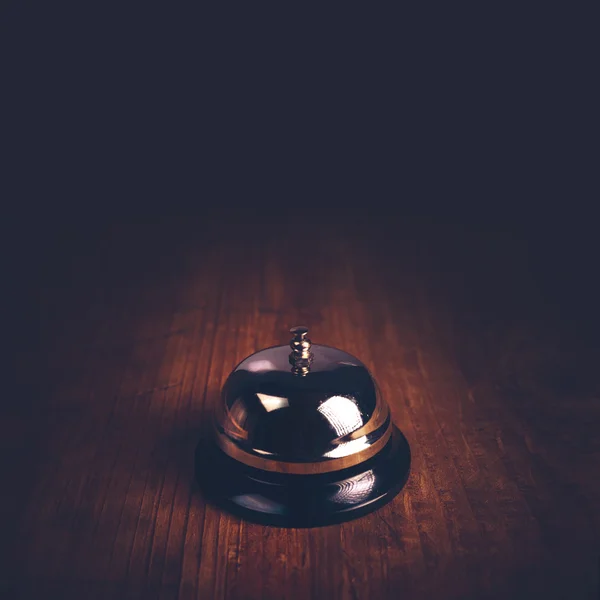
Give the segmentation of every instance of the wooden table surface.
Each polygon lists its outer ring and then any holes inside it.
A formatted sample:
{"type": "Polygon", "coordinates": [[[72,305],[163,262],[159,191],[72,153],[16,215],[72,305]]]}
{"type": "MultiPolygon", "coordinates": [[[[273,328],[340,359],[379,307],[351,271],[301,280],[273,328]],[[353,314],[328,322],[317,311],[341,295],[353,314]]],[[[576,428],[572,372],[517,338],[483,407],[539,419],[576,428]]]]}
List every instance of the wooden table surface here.
{"type": "Polygon", "coordinates": [[[66,235],[38,257],[42,268],[36,281],[41,318],[28,328],[41,336],[38,355],[25,340],[16,371],[21,385],[2,407],[3,513],[1,598],[311,599],[450,598],[598,598],[600,562],[600,392],[594,304],[578,285],[594,271],[577,280],[549,240],[484,223],[438,223],[425,219],[339,222],[334,218],[271,223],[233,219],[129,223],[66,235]],[[304,530],[270,528],[245,522],[205,503],[193,480],[193,450],[228,372],[245,356],[266,346],[287,343],[289,326],[309,325],[313,342],[337,346],[361,358],[371,369],[413,451],[413,472],[404,490],[392,502],[369,516],[341,525],[304,530]]]}

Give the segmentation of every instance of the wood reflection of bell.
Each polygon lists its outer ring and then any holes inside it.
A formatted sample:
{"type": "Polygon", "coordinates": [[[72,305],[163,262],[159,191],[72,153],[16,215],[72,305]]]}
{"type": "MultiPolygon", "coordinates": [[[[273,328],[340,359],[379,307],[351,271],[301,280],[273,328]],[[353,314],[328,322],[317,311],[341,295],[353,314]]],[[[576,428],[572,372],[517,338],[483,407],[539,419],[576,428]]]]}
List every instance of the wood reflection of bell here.
{"type": "Polygon", "coordinates": [[[370,512],[388,501],[400,491],[407,479],[410,467],[410,450],[405,437],[391,422],[389,409],[365,365],[354,357],[336,348],[313,344],[307,337],[307,327],[294,327],[290,347],[278,346],[261,350],[242,361],[231,373],[223,389],[221,401],[215,413],[211,439],[199,443],[196,454],[196,477],[207,497],[228,510],[250,520],[281,526],[316,526],[349,520],[370,512]]]}

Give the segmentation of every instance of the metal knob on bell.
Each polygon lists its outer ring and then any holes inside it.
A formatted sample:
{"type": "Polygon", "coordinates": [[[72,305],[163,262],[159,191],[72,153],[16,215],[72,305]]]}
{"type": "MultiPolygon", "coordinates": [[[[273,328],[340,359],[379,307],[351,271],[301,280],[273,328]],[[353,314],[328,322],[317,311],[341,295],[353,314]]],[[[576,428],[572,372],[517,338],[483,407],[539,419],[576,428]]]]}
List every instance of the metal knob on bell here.
{"type": "Polygon", "coordinates": [[[210,438],[198,445],[196,456],[196,473],[198,481],[208,498],[229,511],[250,520],[278,526],[315,526],[350,520],[370,512],[395,497],[407,480],[410,468],[410,449],[404,436],[392,423],[389,409],[369,371],[359,359],[337,348],[314,344],[307,338],[308,328],[296,327],[290,330],[293,336],[290,344],[264,349],[246,358],[232,371],[223,388],[220,402],[215,410],[210,438]]]}

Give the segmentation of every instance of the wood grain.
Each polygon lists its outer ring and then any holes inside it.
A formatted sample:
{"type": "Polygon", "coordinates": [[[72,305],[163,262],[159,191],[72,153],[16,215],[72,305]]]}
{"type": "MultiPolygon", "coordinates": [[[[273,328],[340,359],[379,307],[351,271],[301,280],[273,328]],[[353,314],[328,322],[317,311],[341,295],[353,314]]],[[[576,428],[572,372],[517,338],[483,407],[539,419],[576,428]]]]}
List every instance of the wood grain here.
{"type": "Polygon", "coordinates": [[[299,233],[285,224],[255,220],[170,221],[143,226],[130,223],[72,236],[47,256],[35,287],[41,309],[39,356],[21,355],[19,392],[2,404],[2,440],[5,469],[2,598],[308,599],[451,598],[598,598],[600,586],[600,394],[597,346],[589,336],[591,307],[555,293],[559,284],[525,237],[477,225],[441,225],[416,218],[410,222],[309,220],[299,233]],[[362,358],[372,371],[413,451],[413,471],[406,488],[393,502],[373,514],[343,525],[304,530],[270,528],[244,522],[205,503],[193,482],[193,449],[229,372],[245,356],[265,346],[287,343],[287,328],[300,323],[310,326],[312,341],[337,346],[362,358]]]}

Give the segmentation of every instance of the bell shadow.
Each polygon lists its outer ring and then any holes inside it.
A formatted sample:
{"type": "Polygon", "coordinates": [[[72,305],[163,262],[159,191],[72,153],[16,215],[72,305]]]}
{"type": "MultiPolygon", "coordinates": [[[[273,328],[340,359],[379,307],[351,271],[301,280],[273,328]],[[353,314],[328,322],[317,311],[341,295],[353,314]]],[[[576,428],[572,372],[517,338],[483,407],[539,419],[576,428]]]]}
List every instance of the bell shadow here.
{"type": "Polygon", "coordinates": [[[157,475],[166,474],[170,471],[176,470],[179,477],[179,484],[183,480],[188,481],[193,493],[198,491],[195,474],[195,449],[201,441],[207,439],[210,433],[211,413],[212,404],[209,403],[209,407],[194,411],[189,414],[185,423],[175,424],[170,432],[161,436],[157,437],[152,447],[150,461],[150,470],[157,475]]]}

